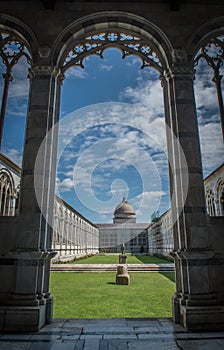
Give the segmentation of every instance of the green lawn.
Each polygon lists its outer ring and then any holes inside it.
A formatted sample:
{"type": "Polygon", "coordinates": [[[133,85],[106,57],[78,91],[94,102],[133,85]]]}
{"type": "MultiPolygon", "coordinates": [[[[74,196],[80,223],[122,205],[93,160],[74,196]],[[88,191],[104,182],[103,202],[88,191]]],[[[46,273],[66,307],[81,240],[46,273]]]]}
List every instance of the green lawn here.
{"type": "Polygon", "coordinates": [[[105,318],[138,317],[171,317],[171,300],[175,290],[174,273],[130,273],[130,285],[119,285],[115,284],[115,273],[66,273],[56,272],[51,274],[51,292],[54,297],[54,318],[105,318]]]}
{"type": "MultiPolygon", "coordinates": [[[[98,255],[90,257],[81,259],[80,259],[73,262],[71,263],[80,264],[117,264],[119,263],[119,259],[118,255],[107,255],[103,256],[99,255],[98,255]]],[[[156,264],[167,263],[171,263],[171,262],[164,259],[161,259],[153,256],[139,255],[128,255],[127,259],[127,263],[130,264],[140,264],[144,263],[151,264],[155,263],[156,264]]]]}

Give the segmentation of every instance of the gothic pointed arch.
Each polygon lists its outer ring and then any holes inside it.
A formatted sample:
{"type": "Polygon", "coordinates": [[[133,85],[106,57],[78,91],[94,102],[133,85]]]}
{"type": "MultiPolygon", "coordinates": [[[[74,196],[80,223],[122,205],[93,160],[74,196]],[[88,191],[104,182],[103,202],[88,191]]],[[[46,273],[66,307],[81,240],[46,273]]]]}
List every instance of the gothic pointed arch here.
{"type": "Polygon", "coordinates": [[[11,16],[0,13],[0,31],[5,31],[9,33],[13,36],[15,37],[29,50],[30,56],[32,59],[36,57],[39,50],[39,44],[37,39],[35,35],[30,28],[21,21],[18,19],[11,16]]]}
{"type": "Polygon", "coordinates": [[[0,173],[0,215],[3,216],[11,216],[15,215],[15,203],[14,199],[16,194],[14,181],[12,176],[10,172],[6,169],[2,169],[0,173]]]}
{"type": "Polygon", "coordinates": [[[199,27],[193,32],[188,41],[186,47],[186,49],[193,64],[194,58],[201,47],[208,43],[211,38],[214,37],[224,34],[224,16],[221,17],[217,18],[213,18],[212,20],[208,21],[199,27]]]}
{"type": "Polygon", "coordinates": [[[38,44],[34,34],[32,32],[28,27],[17,19],[6,15],[0,14],[0,60],[1,58],[3,72],[2,75],[4,83],[3,84],[3,89],[0,114],[0,146],[1,148],[2,141],[3,131],[5,123],[10,85],[14,78],[14,67],[23,59],[25,59],[28,65],[27,69],[26,78],[28,75],[28,67],[31,67],[33,62],[33,58],[38,49],[38,44]]]}
{"type": "Polygon", "coordinates": [[[218,207],[218,215],[223,216],[224,216],[224,179],[222,178],[221,178],[217,181],[216,188],[216,195],[218,207]]]}
{"type": "Polygon", "coordinates": [[[217,99],[217,103],[219,110],[221,127],[222,131],[223,139],[224,141],[224,109],[222,87],[223,70],[224,56],[224,17],[219,17],[221,18],[214,19],[204,24],[193,34],[188,42],[187,47],[188,53],[192,64],[193,64],[197,72],[197,68],[199,61],[204,60],[210,69],[212,76],[211,80],[214,85],[216,89],[217,99]]]}
{"type": "Polygon", "coordinates": [[[52,58],[55,66],[59,67],[64,71],[73,65],[83,67],[83,61],[85,57],[91,54],[95,54],[102,58],[104,50],[110,47],[114,47],[121,50],[124,58],[129,55],[137,55],[142,61],[142,68],[149,66],[155,68],[161,73],[171,64],[172,59],[171,55],[172,51],[172,46],[169,40],[162,30],[152,23],[139,16],[128,13],[111,11],[113,12],[106,12],[96,13],[82,18],[71,24],[61,32],[53,46],[52,53],[52,58]]]}
{"type": "Polygon", "coordinates": [[[210,187],[207,187],[206,190],[206,201],[208,214],[211,216],[215,216],[216,215],[215,208],[215,204],[214,193],[210,187]]]}

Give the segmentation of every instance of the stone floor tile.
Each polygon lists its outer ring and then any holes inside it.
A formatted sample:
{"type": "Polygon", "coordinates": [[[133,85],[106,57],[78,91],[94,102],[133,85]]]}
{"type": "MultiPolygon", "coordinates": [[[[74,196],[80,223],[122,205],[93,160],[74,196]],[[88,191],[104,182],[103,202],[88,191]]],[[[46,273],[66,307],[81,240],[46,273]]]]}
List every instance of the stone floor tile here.
{"type": "Polygon", "coordinates": [[[1,340],[10,340],[17,341],[15,340],[21,341],[25,341],[29,340],[32,336],[32,334],[3,334],[1,338],[1,340]]]}
{"type": "Polygon", "coordinates": [[[59,325],[55,324],[50,324],[52,325],[47,325],[40,329],[41,330],[37,333],[41,333],[55,331],[61,331],[63,329],[63,325],[57,324],[59,325]]]}
{"type": "Polygon", "coordinates": [[[31,343],[29,342],[1,342],[0,345],[0,350],[28,350],[30,349],[31,343]]]}
{"type": "Polygon", "coordinates": [[[186,333],[176,333],[175,335],[176,339],[184,340],[186,339],[190,341],[190,340],[199,339],[199,340],[204,338],[204,333],[194,332],[188,332],[186,333]]]}
{"type": "Polygon", "coordinates": [[[101,340],[99,344],[99,350],[108,350],[109,346],[109,341],[107,340],[101,340]]]}
{"type": "Polygon", "coordinates": [[[66,342],[70,341],[70,342],[72,341],[79,340],[80,336],[80,334],[68,334],[64,335],[61,335],[61,338],[63,342],[67,341],[66,342]]]}
{"type": "Polygon", "coordinates": [[[63,327],[66,321],[67,320],[64,320],[62,321],[55,322],[54,320],[51,324],[46,325],[41,329],[45,328],[47,329],[50,328],[54,328],[63,327]]]}
{"type": "Polygon", "coordinates": [[[63,327],[63,329],[59,332],[64,333],[77,334],[81,334],[83,329],[84,328],[72,327],[63,327]]]}
{"type": "Polygon", "coordinates": [[[87,339],[97,340],[97,339],[99,340],[103,338],[103,335],[101,334],[82,334],[80,337],[81,340],[89,340],[87,339]]]}
{"type": "Polygon", "coordinates": [[[54,343],[50,349],[51,350],[74,350],[76,343],[72,342],[74,343],[54,343]]]}
{"type": "Polygon", "coordinates": [[[203,332],[202,335],[203,338],[224,338],[224,332],[203,332]]]}
{"type": "Polygon", "coordinates": [[[67,321],[69,319],[65,318],[54,318],[52,323],[54,324],[55,323],[63,323],[67,321]]]}
{"type": "Polygon", "coordinates": [[[166,333],[149,333],[147,334],[138,334],[138,339],[161,339],[159,340],[168,339],[175,339],[175,335],[168,333],[164,334],[166,333]]]}
{"type": "Polygon", "coordinates": [[[163,330],[167,330],[177,332],[187,332],[185,328],[178,324],[174,324],[166,322],[160,322],[162,324],[159,327],[159,329],[163,330]]]}
{"type": "Polygon", "coordinates": [[[99,350],[99,343],[100,341],[96,339],[87,339],[89,340],[85,340],[84,345],[84,346],[83,350],[99,350]]]}
{"type": "Polygon", "coordinates": [[[148,319],[150,320],[144,319],[127,319],[127,325],[130,327],[157,327],[161,326],[158,320],[152,320],[148,319]]]}
{"type": "Polygon", "coordinates": [[[61,338],[61,334],[60,333],[54,334],[47,334],[49,335],[42,334],[38,333],[40,334],[35,334],[31,336],[30,341],[47,341],[52,342],[61,338]]]}
{"type": "Polygon", "coordinates": [[[83,340],[79,340],[78,342],[77,340],[74,350],[83,350],[84,346],[84,341],[83,340]]]}
{"type": "Polygon", "coordinates": [[[155,333],[153,332],[157,333],[161,331],[160,330],[159,327],[143,327],[139,326],[141,327],[134,327],[134,332],[137,333],[155,333]]]}
{"type": "Polygon", "coordinates": [[[50,350],[50,349],[52,345],[52,343],[50,342],[43,342],[39,341],[41,342],[33,342],[30,347],[29,350],[50,350]]]}
{"type": "Polygon", "coordinates": [[[171,317],[161,317],[156,319],[160,322],[166,322],[172,324],[173,322],[171,317]]]}
{"type": "MultiPolygon", "coordinates": [[[[42,328],[37,334],[44,334],[42,335],[47,334],[45,335],[54,334],[58,334],[62,332],[63,330],[63,328],[61,327],[57,327],[50,329],[51,328],[46,329],[42,328]]],[[[71,329],[68,330],[71,331],[71,329]]]]}
{"type": "Polygon", "coordinates": [[[199,340],[177,340],[177,343],[181,349],[186,350],[223,350],[224,348],[224,341],[222,340],[218,341],[215,339],[201,339],[199,340]]]}
{"type": "Polygon", "coordinates": [[[126,341],[116,341],[110,340],[112,341],[108,341],[108,350],[129,350],[128,347],[128,342],[126,341]]]}
{"type": "Polygon", "coordinates": [[[180,350],[180,349],[175,342],[171,340],[169,341],[163,342],[165,341],[161,341],[157,340],[159,341],[150,341],[150,343],[147,341],[129,342],[128,343],[128,350],[180,350]]]}
{"type": "Polygon", "coordinates": [[[126,327],[120,326],[122,327],[108,326],[97,327],[95,326],[93,327],[89,326],[85,326],[87,327],[83,327],[83,334],[90,333],[110,333],[134,333],[134,331],[133,327],[126,327]]]}
{"type": "Polygon", "coordinates": [[[137,339],[137,336],[134,334],[105,334],[103,337],[103,339],[118,339],[116,340],[122,339],[126,339],[128,340],[133,339],[133,340],[137,339]]]}

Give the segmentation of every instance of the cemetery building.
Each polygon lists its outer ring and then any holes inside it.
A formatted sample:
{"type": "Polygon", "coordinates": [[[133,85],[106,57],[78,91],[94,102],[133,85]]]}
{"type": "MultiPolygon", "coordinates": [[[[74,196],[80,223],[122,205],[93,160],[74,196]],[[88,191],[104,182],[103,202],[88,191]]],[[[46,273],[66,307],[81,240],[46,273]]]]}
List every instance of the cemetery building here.
{"type": "MultiPolygon", "coordinates": [[[[174,242],[172,214],[170,209],[154,220],[148,229],[148,252],[153,255],[169,256],[174,248],[174,242]]],[[[221,221],[224,214],[224,163],[216,169],[204,179],[204,183],[206,199],[206,206],[207,214],[211,217],[220,217],[221,221]]]]}
{"type": "MultiPolygon", "coordinates": [[[[172,300],[172,320],[189,330],[212,330],[224,329],[224,246],[222,206],[222,185],[214,188],[211,181],[208,191],[209,209],[212,215],[219,209],[219,216],[208,216],[206,208],[206,199],[203,178],[200,143],[194,86],[195,73],[202,59],[209,68],[211,73],[208,77],[214,85],[221,132],[224,136],[224,120],[222,90],[223,63],[224,7],[223,0],[163,0],[97,1],[55,0],[17,1],[1,0],[0,5],[0,49],[1,63],[4,67],[0,124],[0,145],[7,117],[8,99],[13,81],[14,69],[19,60],[25,60],[29,68],[24,74],[28,81],[28,97],[24,143],[19,196],[16,169],[12,169],[14,180],[9,175],[8,162],[3,170],[2,201],[1,208],[6,215],[0,216],[0,279],[5,282],[0,284],[0,329],[6,331],[36,331],[52,321],[53,299],[49,291],[50,263],[55,255],[52,249],[54,214],[58,135],[57,123],[60,117],[61,93],[67,70],[72,67],[83,67],[84,60],[93,54],[103,58],[104,51],[110,47],[119,49],[123,58],[133,55],[141,59],[141,69],[155,69],[163,91],[164,111],[171,197],[171,219],[173,226],[173,254],[176,272],[176,290],[172,300]],[[216,197],[216,190],[221,191],[221,197],[216,197]]],[[[86,249],[86,241],[75,245],[69,238],[71,250],[86,249]]],[[[90,230],[84,224],[78,225],[81,230],[90,230]]],[[[136,117],[138,129],[143,127],[136,117]]],[[[66,220],[67,225],[72,227],[71,221],[66,220]]]]}
{"type": "Polygon", "coordinates": [[[101,252],[121,252],[121,246],[124,242],[125,247],[125,251],[131,253],[148,253],[148,240],[147,229],[150,223],[136,223],[136,216],[135,211],[131,204],[127,202],[126,198],[123,198],[122,202],[115,207],[114,214],[113,223],[109,224],[97,224],[98,229],[99,227],[100,244],[99,248],[101,252]]]}
{"type": "MultiPolygon", "coordinates": [[[[73,208],[67,203],[56,195],[54,196],[54,213],[52,239],[52,250],[57,252],[56,256],[53,259],[53,261],[68,261],[85,256],[95,254],[99,252],[99,229],[92,223],[73,208]]],[[[7,157],[0,154],[0,216],[14,216],[18,215],[18,211],[20,192],[21,169],[7,157]]]]}
{"type": "MultiPolygon", "coordinates": [[[[166,257],[170,255],[174,248],[173,229],[173,223],[170,209],[158,217],[153,217],[152,222],[144,223],[137,223],[135,210],[131,204],[124,197],[121,202],[116,207],[113,214],[113,223],[94,224],[84,217],[66,202],[55,194],[54,203],[54,221],[53,226],[52,249],[58,253],[53,259],[53,261],[70,261],[76,258],[93,254],[102,253],[120,253],[122,244],[125,243],[125,251],[128,253],[148,253],[152,255],[158,255],[166,257]]],[[[19,205],[20,191],[21,169],[14,163],[4,155],[0,154],[0,216],[15,216],[19,205]]],[[[224,216],[224,163],[205,178],[204,182],[206,198],[206,208],[208,215],[213,217],[224,216]]]]}

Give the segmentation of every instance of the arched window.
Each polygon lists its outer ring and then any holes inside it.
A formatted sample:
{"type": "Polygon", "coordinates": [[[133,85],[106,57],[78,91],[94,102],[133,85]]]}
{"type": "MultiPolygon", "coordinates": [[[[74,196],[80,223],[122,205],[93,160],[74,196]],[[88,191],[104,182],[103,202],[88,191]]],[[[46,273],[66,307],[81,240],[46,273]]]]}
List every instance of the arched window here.
{"type": "Polygon", "coordinates": [[[2,87],[3,87],[0,105],[0,148],[2,153],[8,156],[11,149],[13,148],[17,152],[12,153],[14,162],[18,164],[21,160],[24,141],[25,130],[26,110],[28,102],[29,88],[29,81],[27,77],[28,70],[31,65],[31,55],[23,39],[16,34],[0,29],[0,75],[2,87]],[[15,132],[13,133],[12,126],[13,124],[15,132]],[[22,116],[22,118],[18,118],[18,116],[22,116]]]}
{"type": "Polygon", "coordinates": [[[207,188],[206,193],[206,202],[208,214],[211,216],[215,216],[216,215],[215,211],[214,194],[210,188],[207,188]]]}
{"type": "Polygon", "coordinates": [[[10,173],[6,170],[2,170],[0,174],[0,215],[3,216],[11,216],[15,215],[15,193],[13,180],[11,177],[10,173]]]}
{"type": "Polygon", "coordinates": [[[221,179],[218,184],[217,189],[217,193],[218,207],[219,211],[218,215],[223,216],[224,216],[224,180],[222,179],[221,179]]]}

